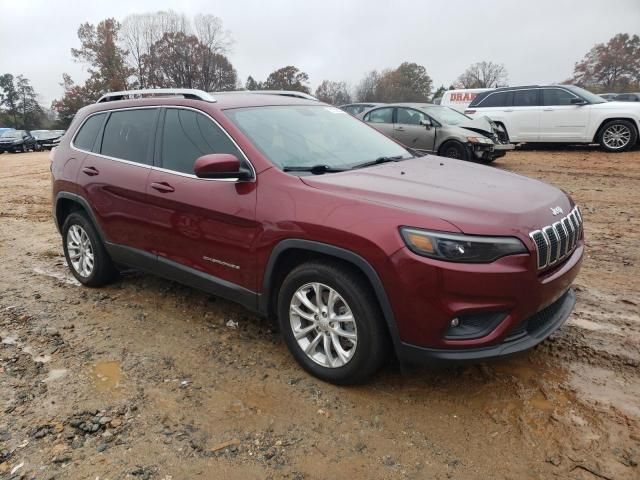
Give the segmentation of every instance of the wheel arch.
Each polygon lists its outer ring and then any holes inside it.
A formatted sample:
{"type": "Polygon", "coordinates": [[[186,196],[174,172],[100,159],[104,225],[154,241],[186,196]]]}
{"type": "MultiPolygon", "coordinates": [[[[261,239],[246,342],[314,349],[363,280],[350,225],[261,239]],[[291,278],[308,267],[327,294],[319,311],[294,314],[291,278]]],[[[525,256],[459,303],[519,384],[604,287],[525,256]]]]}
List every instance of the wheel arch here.
{"type": "Polygon", "coordinates": [[[638,122],[631,117],[626,117],[623,116],[619,117],[615,117],[603,119],[596,130],[592,140],[594,143],[598,143],[598,139],[605,125],[613,121],[618,121],[622,120],[630,122],[636,130],[636,135],[640,137],[639,133],[638,122]]]}
{"type": "Polygon", "coordinates": [[[265,268],[262,286],[262,293],[259,299],[259,309],[260,313],[270,318],[275,318],[279,287],[286,276],[292,269],[306,261],[319,258],[332,260],[354,269],[371,287],[383,315],[389,336],[396,352],[401,343],[397,326],[391,305],[381,280],[373,266],[365,259],[356,253],[340,247],[315,241],[299,239],[286,239],[277,244],[273,249],[265,268]]]}
{"type": "Polygon", "coordinates": [[[62,227],[67,216],[74,211],[81,211],[86,214],[95,227],[102,241],[104,241],[104,235],[92,209],[86,200],[79,195],[68,192],[59,192],[56,197],[55,206],[55,213],[54,218],[58,231],[62,234],[62,227]]]}

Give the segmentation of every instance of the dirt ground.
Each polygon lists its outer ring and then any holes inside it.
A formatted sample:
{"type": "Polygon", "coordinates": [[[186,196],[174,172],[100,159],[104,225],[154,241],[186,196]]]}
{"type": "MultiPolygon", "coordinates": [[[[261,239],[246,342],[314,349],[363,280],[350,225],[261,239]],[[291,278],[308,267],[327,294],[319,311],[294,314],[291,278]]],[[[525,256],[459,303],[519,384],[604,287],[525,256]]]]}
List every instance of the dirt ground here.
{"type": "Polygon", "coordinates": [[[0,154],[0,478],[49,479],[357,479],[640,479],[640,150],[612,156],[589,148],[512,152],[495,165],[550,182],[568,191],[583,208],[588,251],[576,284],[578,304],[567,325],[534,350],[512,358],[463,367],[402,371],[392,364],[365,386],[344,389],[320,382],[296,366],[275,329],[238,306],[158,278],[130,272],[110,287],[97,290],[80,287],[67,271],[58,234],[51,219],[49,162],[46,153],[0,154]]]}

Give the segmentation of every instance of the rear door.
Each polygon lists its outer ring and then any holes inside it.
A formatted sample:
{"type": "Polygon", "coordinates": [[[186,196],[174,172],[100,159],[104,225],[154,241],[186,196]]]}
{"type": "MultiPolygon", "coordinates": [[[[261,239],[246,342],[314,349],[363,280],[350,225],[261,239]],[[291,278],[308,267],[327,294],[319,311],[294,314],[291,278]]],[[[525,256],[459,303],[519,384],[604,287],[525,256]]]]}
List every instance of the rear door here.
{"type": "Polygon", "coordinates": [[[586,132],[591,112],[590,105],[578,105],[570,103],[574,99],[581,100],[578,96],[562,88],[544,88],[542,91],[542,101],[543,105],[540,122],[540,141],[551,142],[586,141],[586,132]]]}
{"type": "Polygon", "coordinates": [[[523,89],[512,91],[512,102],[511,106],[504,109],[505,114],[508,119],[507,130],[511,140],[523,142],[530,141],[534,142],[539,140],[539,135],[541,111],[541,94],[540,89],[523,89]],[[512,132],[517,139],[512,138],[512,132]]]}
{"type": "Polygon", "coordinates": [[[153,157],[153,145],[155,129],[159,108],[119,109],[108,113],[100,113],[89,117],[80,128],[72,143],[72,147],[86,153],[77,178],[77,182],[88,201],[108,242],[137,249],[144,249],[149,244],[146,223],[149,215],[145,191],[153,157]]]}
{"type": "Polygon", "coordinates": [[[386,135],[393,138],[394,134],[394,122],[393,124],[394,111],[394,107],[382,107],[370,111],[363,117],[364,121],[370,124],[370,125],[386,135]]]}
{"type": "Polygon", "coordinates": [[[255,219],[256,197],[256,181],[234,182],[236,181],[197,178],[194,174],[194,161],[201,156],[212,153],[227,153],[235,155],[253,172],[251,165],[232,139],[212,118],[197,110],[177,107],[165,107],[158,131],[156,163],[146,183],[150,209],[149,226],[153,240],[148,249],[158,255],[159,267],[167,269],[173,277],[181,272],[192,277],[201,272],[255,291],[255,277],[253,242],[260,229],[255,219]]]}
{"type": "Polygon", "coordinates": [[[436,132],[436,128],[432,127],[428,129],[420,122],[430,120],[428,116],[424,113],[412,108],[402,107],[396,107],[396,111],[393,136],[399,142],[408,147],[430,152],[433,152],[436,132]]]}

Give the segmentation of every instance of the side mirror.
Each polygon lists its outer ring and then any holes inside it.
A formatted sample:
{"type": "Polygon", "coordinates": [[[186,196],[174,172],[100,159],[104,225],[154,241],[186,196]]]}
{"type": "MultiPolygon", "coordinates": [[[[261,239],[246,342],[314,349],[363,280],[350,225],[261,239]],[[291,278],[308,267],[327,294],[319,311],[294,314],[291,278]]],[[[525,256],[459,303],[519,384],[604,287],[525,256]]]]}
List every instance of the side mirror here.
{"type": "Polygon", "coordinates": [[[578,98],[571,98],[570,101],[571,104],[576,105],[584,105],[587,103],[584,99],[578,98]]]}
{"type": "Polygon", "coordinates": [[[425,119],[420,121],[420,125],[425,126],[427,130],[430,130],[432,126],[432,124],[430,120],[429,119],[425,119]]]}
{"type": "Polygon", "coordinates": [[[251,175],[249,171],[242,169],[239,159],[235,155],[229,154],[209,154],[200,157],[195,161],[194,168],[194,173],[198,178],[219,179],[226,179],[245,180],[249,179],[251,175]]]}

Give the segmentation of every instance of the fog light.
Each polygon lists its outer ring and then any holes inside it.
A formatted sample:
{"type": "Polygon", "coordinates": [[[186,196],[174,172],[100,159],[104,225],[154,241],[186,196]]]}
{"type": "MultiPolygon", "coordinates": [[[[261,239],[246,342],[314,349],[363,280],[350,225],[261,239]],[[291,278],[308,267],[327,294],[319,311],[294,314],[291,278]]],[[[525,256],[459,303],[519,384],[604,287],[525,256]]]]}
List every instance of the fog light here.
{"type": "Polygon", "coordinates": [[[459,319],[457,318],[455,318],[450,321],[450,327],[454,328],[459,326],[459,319]]]}

